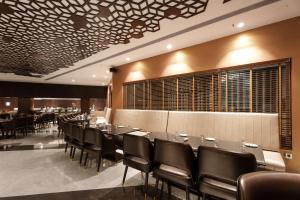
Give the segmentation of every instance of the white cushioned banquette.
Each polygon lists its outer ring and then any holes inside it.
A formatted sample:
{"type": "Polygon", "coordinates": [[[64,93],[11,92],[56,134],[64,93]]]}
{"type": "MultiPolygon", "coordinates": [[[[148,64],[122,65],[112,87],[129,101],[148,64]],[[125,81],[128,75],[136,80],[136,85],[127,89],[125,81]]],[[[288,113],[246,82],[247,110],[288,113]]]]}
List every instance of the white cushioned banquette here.
{"type": "Polygon", "coordinates": [[[135,127],[140,128],[146,131],[150,131],[165,132],[166,130],[168,115],[168,111],[143,110],[118,109],[117,109],[114,116],[114,124],[135,127]]]}
{"type": "Polygon", "coordinates": [[[168,123],[167,132],[173,133],[184,132],[193,136],[200,136],[202,135],[219,139],[228,140],[228,138],[233,141],[239,141],[243,140],[263,146],[266,149],[279,149],[278,114],[247,113],[227,112],[196,112],[170,111],[168,123]]]}

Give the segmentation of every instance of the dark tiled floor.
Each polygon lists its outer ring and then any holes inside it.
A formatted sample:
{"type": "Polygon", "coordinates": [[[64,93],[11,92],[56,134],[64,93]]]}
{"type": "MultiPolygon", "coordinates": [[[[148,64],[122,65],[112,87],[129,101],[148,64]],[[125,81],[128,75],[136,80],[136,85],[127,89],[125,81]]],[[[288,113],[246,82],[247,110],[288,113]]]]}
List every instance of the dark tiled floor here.
{"type": "MultiPolygon", "coordinates": [[[[2,200],[103,200],[126,200],[130,199],[139,200],[144,200],[145,198],[143,191],[143,187],[141,186],[137,186],[135,187],[121,187],[105,189],[89,190],[80,191],[66,192],[58,193],[42,194],[23,196],[12,197],[0,198],[2,200]]],[[[154,195],[154,188],[150,186],[148,193],[148,199],[153,199],[154,195]]],[[[166,194],[167,193],[163,193],[161,199],[165,199],[176,200],[178,199],[174,197],[173,196],[169,198],[166,194]]]]}

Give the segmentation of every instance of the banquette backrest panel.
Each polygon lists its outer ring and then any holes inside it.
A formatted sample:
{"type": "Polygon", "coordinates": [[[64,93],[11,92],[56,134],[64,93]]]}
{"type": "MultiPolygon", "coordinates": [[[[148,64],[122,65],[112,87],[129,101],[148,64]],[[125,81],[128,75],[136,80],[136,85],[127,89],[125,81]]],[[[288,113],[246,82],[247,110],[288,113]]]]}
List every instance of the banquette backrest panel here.
{"type": "Polygon", "coordinates": [[[278,114],[247,113],[219,112],[192,112],[174,111],[170,111],[168,123],[167,132],[174,133],[178,133],[183,132],[193,136],[199,136],[203,135],[209,137],[226,140],[239,141],[243,140],[263,146],[266,149],[279,149],[278,114]]]}
{"type": "Polygon", "coordinates": [[[279,137],[278,118],[278,114],[248,113],[226,112],[199,112],[177,111],[167,111],[143,110],[117,109],[114,118],[114,123],[120,125],[128,125],[128,126],[141,128],[147,131],[169,132],[170,133],[186,133],[192,136],[199,136],[203,135],[207,137],[213,137],[217,139],[239,141],[243,140],[263,146],[264,149],[277,150],[279,149],[279,137]]]}
{"type": "Polygon", "coordinates": [[[167,121],[168,115],[168,111],[145,110],[139,110],[121,109],[117,109],[114,116],[114,124],[135,127],[148,131],[166,132],[167,121]]]}

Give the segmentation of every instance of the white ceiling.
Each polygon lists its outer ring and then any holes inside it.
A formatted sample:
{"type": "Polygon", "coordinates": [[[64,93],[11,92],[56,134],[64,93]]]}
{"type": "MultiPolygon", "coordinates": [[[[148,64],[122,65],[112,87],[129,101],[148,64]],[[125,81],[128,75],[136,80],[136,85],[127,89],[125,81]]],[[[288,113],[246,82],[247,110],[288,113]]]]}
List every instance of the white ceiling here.
{"type": "Polygon", "coordinates": [[[127,44],[120,44],[98,53],[88,58],[78,62],[72,67],[59,70],[42,78],[27,77],[0,73],[0,80],[11,81],[37,82],[50,83],[72,84],[85,85],[105,85],[109,83],[111,75],[108,71],[111,66],[117,66],[161,54],[168,53],[170,50],[165,49],[167,44],[172,44],[172,51],[234,34],[287,19],[295,17],[300,15],[300,0],[234,0],[222,5],[223,0],[210,0],[206,11],[198,15],[188,19],[165,20],[161,22],[159,31],[154,33],[145,33],[144,37],[140,39],[133,39],[127,44]],[[245,25],[241,30],[231,25],[236,24],[243,21],[245,25]],[[130,57],[130,62],[125,59],[130,57]],[[179,34],[180,30],[185,33],[179,34]],[[171,33],[176,36],[170,37],[171,33]],[[263,6],[260,4],[268,4],[263,6]],[[66,73],[62,75],[59,74],[66,73]],[[61,76],[55,77],[57,75],[61,76]]]}

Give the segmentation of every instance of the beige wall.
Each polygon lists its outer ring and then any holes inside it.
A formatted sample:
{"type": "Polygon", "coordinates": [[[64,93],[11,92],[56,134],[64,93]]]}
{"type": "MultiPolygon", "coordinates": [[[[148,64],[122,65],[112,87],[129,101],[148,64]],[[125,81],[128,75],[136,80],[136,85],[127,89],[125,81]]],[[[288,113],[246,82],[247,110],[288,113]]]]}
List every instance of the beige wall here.
{"type": "Polygon", "coordinates": [[[113,84],[112,103],[113,109],[122,108],[123,104],[123,94],[122,87],[123,83],[133,81],[156,78],[166,76],[205,70],[235,66],[245,64],[267,61],[285,58],[292,58],[292,86],[293,142],[293,160],[287,162],[288,171],[300,172],[300,122],[300,105],[300,17],[292,19],[255,29],[231,36],[212,41],[169,53],[150,58],[140,61],[127,64],[119,67],[117,72],[113,76],[113,84]]]}

